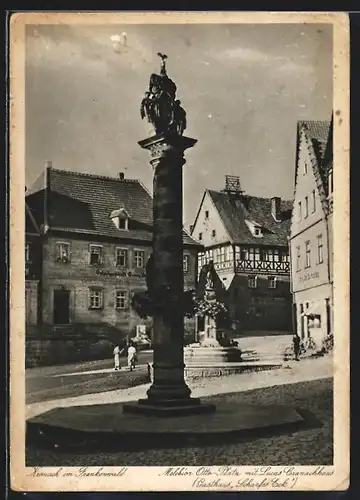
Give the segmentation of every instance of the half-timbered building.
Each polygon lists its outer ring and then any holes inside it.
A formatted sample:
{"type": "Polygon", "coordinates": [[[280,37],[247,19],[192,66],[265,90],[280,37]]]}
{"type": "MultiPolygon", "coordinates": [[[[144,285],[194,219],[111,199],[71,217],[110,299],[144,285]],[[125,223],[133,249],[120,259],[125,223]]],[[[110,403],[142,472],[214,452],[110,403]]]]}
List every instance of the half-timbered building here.
{"type": "Polygon", "coordinates": [[[225,188],[221,191],[205,190],[191,232],[192,237],[204,246],[205,251],[198,254],[198,269],[209,261],[213,261],[217,273],[228,292],[228,302],[234,328],[239,331],[286,332],[292,331],[292,311],[290,287],[290,262],[288,242],[290,227],[292,202],[277,197],[265,198],[248,195],[241,190],[239,177],[226,176],[225,188]]]}

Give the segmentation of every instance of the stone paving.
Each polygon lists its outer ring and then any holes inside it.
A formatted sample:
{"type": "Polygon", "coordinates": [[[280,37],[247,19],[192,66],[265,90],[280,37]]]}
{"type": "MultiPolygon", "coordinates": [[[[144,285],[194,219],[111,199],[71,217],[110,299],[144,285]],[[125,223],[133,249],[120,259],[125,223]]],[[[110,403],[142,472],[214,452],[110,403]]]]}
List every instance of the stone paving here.
{"type": "Polygon", "coordinates": [[[261,404],[285,404],[311,411],[323,426],[298,431],[293,433],[258,438],[246,439],[229,444],[200,447],[185,447],[177,449],[157,449],[127,452],[120,449],[116,452],[84,454],[64,453],[28,448],[26,454],[26,466],[158,466],[181,465],[193,466],[208,465],[314,465],[333,465],[333,405],[332,378],[314,378],[310,381],[284,384],[242,392],[219,395],[205,399],[219,405],[223,402],[261,404]]]}
{"type": "MultiPolygon", "coordinates": [[[[208,379],[208,378],[194,380],[188,382],[194,397],[203,397],[274,386],[319,379],[333,376],[333,356],[324,356],[324,357],[312,359],[305,359],[298,362],[292,361],[277,370],[254,372],[208,379]]],[[[26,418],[30,418],[34,416],[54,408],[67,406],[102,404],[108,403],[134,401],[144,396],[150,384],[146,384],[126,389],[108,391],[104,393],[88,394],[76,397],[60,399],[27,405],[26,410],[26,418]]]]}

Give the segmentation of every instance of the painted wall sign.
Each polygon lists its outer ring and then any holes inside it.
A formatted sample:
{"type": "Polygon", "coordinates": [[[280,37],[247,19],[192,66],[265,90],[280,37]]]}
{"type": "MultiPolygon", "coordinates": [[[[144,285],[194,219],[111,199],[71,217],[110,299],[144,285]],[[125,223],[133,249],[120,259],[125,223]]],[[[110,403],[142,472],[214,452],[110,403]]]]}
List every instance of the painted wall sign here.
{"type": "Polygon", "coordinates": [[[102,269],[96,269],[96,274],[100,276],[117,277],[135,278],[139,279],[143,279],[147,276],[145,272],[139,273],[135,273],[131,271],[106,270],[102,269]]]}
{"type": "Polygon", "coordinates": [[[312,273],[307,273],[302,276],[299,277],[299,281],[300,283],[304,283],[310,280],[319,278],[320,275],[319,272],[314,272],[312,273]]]}

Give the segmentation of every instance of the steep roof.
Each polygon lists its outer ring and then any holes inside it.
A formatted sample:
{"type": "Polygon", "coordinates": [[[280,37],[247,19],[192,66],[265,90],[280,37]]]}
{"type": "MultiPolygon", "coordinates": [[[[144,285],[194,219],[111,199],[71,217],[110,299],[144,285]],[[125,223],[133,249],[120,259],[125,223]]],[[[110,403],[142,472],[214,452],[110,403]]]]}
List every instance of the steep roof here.
{"type": "Polygon", "coordinates": [[[331,161],[332,163],[332,139],[333,119],[326,121],[299,121],[298,124],[299,129],[303,128],[308,138],[311,142],[317,161],[320,173],[324,181],[327,167],[331,161]]]}
{"type": "MultiPolygon", "coordinates": [[[[95,235],[148,241],[152,241],[152,208],[153,202],[150,194],[139,180],[116,178],[48,168],[48,221],[49,228],[71,232],[95,235]],[[110,218],[111,213],[121,208],[125,209],[129,216],[128,230],[118,229],[110,218]]],[[[34,205],[39,219],[39,224],[42,224],[41,203],[38,196],[40,192],[43,200],[45,192],[43,187],[38,192],[32,189],[27,197],[28,203],[34,205]]],[[[198,245],[184,230],[184,243],[190,245],[198,245]]],[[[39,187],[44,186],[41,180],[39,187]]]]}
{"type": "Polygon", "coordinates": [[[247,244],[283,246],[288,246],[287,238],[290,233],[290,225],[292,205],[292,201],[284,200],[281,201],[281,219],[278,223],[273,217],[271,211],[271,198],[264,198],[246,195],[241,195],[233,196],[223,192],[208,190],[208,191],[230,237],[232,243],[241,244],[247,244]],[[245,219],[254,221],[262,227],[263,236],[260,238],[254,237],[245,222],[245,219]]]}
{"type": "Polygon", "coordinates": [[[28,234],[36,235],[40,235],[40,231],[35,219],[27,203],[25,201],[25,233],[28,234]]]}
{"type": "Polygon", "coordinates": [[[310,148],[310,153],[315,159],[312,164],[317,186],[324,209],[326,209],[327,201],[326,196],[328,180],[328,171],[333,167],[333,113],[330,120],[326,121],[299,121],[298,124],[296,152],[295,186],[296,189],[297,178],[300,131],[304,130],[306,136],[312,147],[312,152],[310,148]]]}
{"type": "Polygon", "coordinates": [[[312,141],[315,152],[320,162],[323,161],[329,136],[330,128],[330,121],[311,121],[300,121],[298,126],[304,126],[308,133],[310,140],[312,141]]]}

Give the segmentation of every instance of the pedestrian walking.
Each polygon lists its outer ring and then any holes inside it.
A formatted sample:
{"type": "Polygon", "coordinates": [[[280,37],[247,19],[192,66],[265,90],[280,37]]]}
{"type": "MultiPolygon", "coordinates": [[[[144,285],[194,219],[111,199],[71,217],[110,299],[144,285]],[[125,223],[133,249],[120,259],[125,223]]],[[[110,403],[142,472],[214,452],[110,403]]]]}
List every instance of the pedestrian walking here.
{"type": "Polygon", "coordinates": [[[295,333],[293,337],[294,359],[295,358],[296,361],[299,361],[300,347],[300,337],[295,333]]]}
{"type": "Polygon", "coordinates": [[[121,370],[120,369],[120,356],[124,349],[120,350],[120,346],[116,345],[113,351],[114,359],[114,367],[115,371],[121,370]]]}
{"type": "Polygon", "coordinates": [[[128,362],[128,366],[131,372],[135,368],[136,358],[136,349],[133,343],[130,343],[129,347],[128,348],[128,358],[127,356],[128,362]]]}

